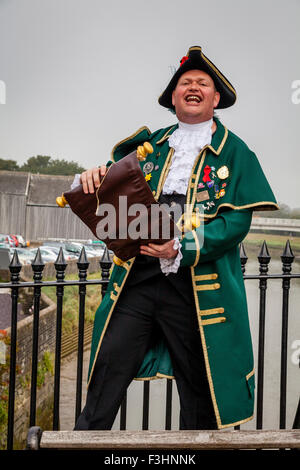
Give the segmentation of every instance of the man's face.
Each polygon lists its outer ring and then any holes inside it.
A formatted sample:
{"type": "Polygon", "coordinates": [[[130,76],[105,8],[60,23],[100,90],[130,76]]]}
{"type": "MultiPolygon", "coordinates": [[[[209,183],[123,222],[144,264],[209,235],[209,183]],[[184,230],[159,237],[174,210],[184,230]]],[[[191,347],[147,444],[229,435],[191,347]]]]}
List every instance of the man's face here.
{"type": "Polygon", "coordinates": [[[214,109],[218,105],[220,98],[220,94],[215,89],[214,83],[211,77],[206,72],[199,70],[192,70],[184,73],[180,78],[175,89],[172,94],[172,103],[175,108],[177,117],[180,121],[192,124],[206,121],[212,118],[214,109]]]}

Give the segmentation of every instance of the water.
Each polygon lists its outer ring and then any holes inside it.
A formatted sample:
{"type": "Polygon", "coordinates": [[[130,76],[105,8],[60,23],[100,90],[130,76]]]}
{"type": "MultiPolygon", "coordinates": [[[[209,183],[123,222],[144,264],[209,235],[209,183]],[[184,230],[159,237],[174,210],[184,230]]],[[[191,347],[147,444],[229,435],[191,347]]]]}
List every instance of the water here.
{"type": "MultiPolygon", "coordinates": [[[[265,350],[264,399],[263,429],[279,429],[280,371],[281,353],[282,279],[268,280],[266,307],[265,350]]],[[[287,368],[287,414],[286,427],[291,429],[296,411],[300,394],[300,371],[299,367],[300,347],[300,279],[291,279],[289,310],[287,368]]],[[[69,430],[74,428],[77,361],[76,355],[72,355],[62,368],[61,375],[60,426],[61,430],[69,430]]],[[[166,379],[150,381],[150,403],[149,430],[163,430],[165,426],[165,411],[166,379]]],[[[127,430],[140,430],[142,425],[143,381],[133,381],[128,390],[127,399],[127,430]]],[[[259,310],[259,280],[246,280],[245,282],[248,304],[249,316],[253,342],[255,361],[257,365],[259,310]]],[[[179,419],[179,401],[175,381],[173,381],[172,429],[177,430],[179,419]]],[[[89,357],[89,349],[84,354],[83,387],[83,405],[86,397],[86,381],[89,357]]],[[[258,263],[254,256],[248,256],[246,274],[256,274],[258,270],[258,263]]],[[[268,271],[273,274],[281,272],[282,267],[281,262],[272,259],[268,271]]],[[[255,418],[251,421],[242,425],[242,429],[255,429],[256,425],[255,418]]],[[[293,262],[293,272],[300,273],[300,262],[293,262]]],[[[119,415],[118,413],[113,429],[119,429],[119,415]]]]}

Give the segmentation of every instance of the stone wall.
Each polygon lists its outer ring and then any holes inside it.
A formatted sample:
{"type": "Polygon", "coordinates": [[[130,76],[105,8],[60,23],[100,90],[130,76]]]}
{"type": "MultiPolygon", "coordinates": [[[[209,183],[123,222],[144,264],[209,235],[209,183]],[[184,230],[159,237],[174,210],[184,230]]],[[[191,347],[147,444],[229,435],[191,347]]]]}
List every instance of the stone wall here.
{"type": "MultiPolygon", "coordinates": [[[[40,359],[45,352],[53,353],[55,348],[56,311],[56,304],[51,301],[48,297],[42,294],[44,302],[48,304],[48,306],[40,311],[39,324],[38,358],[40,359]]],[[[26,374],[31,372],[32,342],[33,334],[33,316],[31,315],[18,322],[17,337],[17,364],[19,368],[19,373],[24,376],[26,374]]],[[[10,328],[7,328],[8,334],[10,336],[10,328]]]]}
{"type": "MultiPolygon", "coordinates": [[[[33,316],[28,316],[18,322],[17,333],[17,345],[15,395],[15,423],[14,434],[17,447],[23,444],[28,430],[29,423],[30,401],[30,386],[31,378],[33,323],[33,316]]],[[[53,362],[55,346],[56,314],[56,304],[51,301],[48,297],[43,294],[43,303],[48,306],[40,311],[39,330],[38,356],[39,384],[37,392],[37,404],[38,413],[42,420],[47,420],[52,411],[46,412],[47,408],[53,394],[53,374],[52,365],[46,369],[44,364],[46,356],[49,361],[53,362]]],[[[9,368],[4,366],[0,381],[0,395],[4,395],[7,393],[9,378],[9,368]]],[[[5,329],[7,337],[10,337],[11,327],[5,329]]],[[[0,441],[0,448],[5,445],[3,437],[0,441]]],[[[9,347],[7,353],[7,366],[9,363],[9,347]]],[[[1,430],[3,434],[6,430],[5,424],[1,430]]]]}

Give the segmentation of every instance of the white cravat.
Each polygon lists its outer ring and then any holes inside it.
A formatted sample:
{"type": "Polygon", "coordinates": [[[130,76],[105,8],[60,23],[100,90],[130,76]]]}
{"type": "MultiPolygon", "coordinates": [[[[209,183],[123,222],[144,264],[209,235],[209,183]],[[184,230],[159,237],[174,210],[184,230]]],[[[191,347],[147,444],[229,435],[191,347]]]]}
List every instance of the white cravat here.
{"type": "Polygon", "coordinates": [[[197,124],[189,124],[178,121],[178,127],[169,138],[169,146],[174,149],[171,165],[162,191],[165,194],[170,194],[174,193],[182,194],[186,194],[189,180],[195,159],[203,147],[211,143],[212,135],[212,127],[213,119],[197,124]]]}

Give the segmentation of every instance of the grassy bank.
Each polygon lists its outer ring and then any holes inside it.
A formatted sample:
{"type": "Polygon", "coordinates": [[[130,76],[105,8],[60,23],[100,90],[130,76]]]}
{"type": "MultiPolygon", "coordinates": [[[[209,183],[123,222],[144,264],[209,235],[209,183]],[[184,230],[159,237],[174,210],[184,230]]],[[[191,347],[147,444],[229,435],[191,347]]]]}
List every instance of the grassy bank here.
{"type": "MultiPolygon", "coordinates": [[[[74,326],[78,325],[79,309],[79,286],[68,286],[64,288],[63,306],[62,327],[63,333],[71,333],[74,326]]],[[[86,287],[85,310],[85,322],[93,322],[95,313],[96,310],[101,301],[101,285],[89,285],[86,287]]],[[[56,303],[56,287],[43,286],[43,291],[52,301],[56,303]]],[[[66,280],[78,280],[78,274],[70,274],[65,277],[66,280]]],[[[100,272],[88,275],[89,280],[101,278],[100,272]]],[[[54,278],[49,278],[46,280],[54,280],[54,278]]]]}
{"type": "Polygon", "coordinates": [[[285,247],[287,240],[289,240],[295,258],[300,258],[300,237],[272,234],[260,233],[256,233],[250,232],[245,239],[243,243],[245,247],[246,251],[248,250],[254,251],[258,254],[261,247],[264,241],[266,241],[271,257],[273,252],[276,256],[281,255],[285,247]]]}

